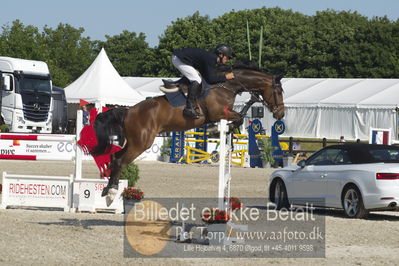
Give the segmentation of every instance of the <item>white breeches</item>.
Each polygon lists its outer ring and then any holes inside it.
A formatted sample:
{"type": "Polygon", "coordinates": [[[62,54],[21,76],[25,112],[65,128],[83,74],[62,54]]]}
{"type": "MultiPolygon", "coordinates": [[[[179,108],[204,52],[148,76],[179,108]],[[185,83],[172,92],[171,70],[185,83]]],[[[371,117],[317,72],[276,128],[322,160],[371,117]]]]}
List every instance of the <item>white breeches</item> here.
{"type": "Polygon", "coordinates": [[[195,68],[189,65],[183,63],[177,56],[173,55],[172,58],[172,62],[175,67],[180,71],[182,75],[188,78],[191,82],[195,81],[201,84],[202,80],[201,77],[198,72],[195,68]]]}

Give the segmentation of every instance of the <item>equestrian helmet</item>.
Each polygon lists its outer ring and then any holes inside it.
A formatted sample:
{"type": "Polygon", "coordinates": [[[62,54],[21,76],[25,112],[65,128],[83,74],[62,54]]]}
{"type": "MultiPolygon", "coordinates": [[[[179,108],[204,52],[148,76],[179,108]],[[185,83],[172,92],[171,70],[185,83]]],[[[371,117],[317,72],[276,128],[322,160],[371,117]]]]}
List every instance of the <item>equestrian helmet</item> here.
{"type": "Polygon", "coordinates": [[[233,56],[233,52],[231,47],[225,44],[220,44],[216,46],[215,51],[216,54],[222,54],[230,58],[231,57],[233,56]]]}

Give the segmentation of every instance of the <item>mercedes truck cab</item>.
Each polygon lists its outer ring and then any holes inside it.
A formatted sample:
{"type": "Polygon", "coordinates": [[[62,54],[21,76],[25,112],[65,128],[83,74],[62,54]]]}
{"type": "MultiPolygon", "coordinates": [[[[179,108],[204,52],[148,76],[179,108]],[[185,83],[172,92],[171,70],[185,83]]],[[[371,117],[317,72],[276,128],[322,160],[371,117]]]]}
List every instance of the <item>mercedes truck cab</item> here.
{"type": "Polygon", "coordinates": [[[8,125],[11,132],[24,132],[51,133],[52,129],[52,82],[48,67],[46,62],[6,57],[0,57],[0,72],[2,76],[2,81],[3,85],[1,91],[1,114],[6,125],[8,125]]]}

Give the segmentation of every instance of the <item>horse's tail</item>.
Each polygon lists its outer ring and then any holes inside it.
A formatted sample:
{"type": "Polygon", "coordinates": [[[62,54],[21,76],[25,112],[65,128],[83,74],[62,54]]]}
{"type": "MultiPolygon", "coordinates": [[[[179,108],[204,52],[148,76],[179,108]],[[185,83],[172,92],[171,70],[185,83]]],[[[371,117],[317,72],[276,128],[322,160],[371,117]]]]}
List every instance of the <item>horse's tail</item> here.
{"type": "Polygon", "coordinates": [[[124,133],[124,119],[128,109],[122,108],[116,108],[103,113],[98,114],[94,123],[94,128],[97,139],[97,146],[93,147],[92,154],[95,156],[97,156],[108,152],[111,147],[113,140],[111,137],[116,136],[120,146],[122,146],[125,138],[124,133]]]}

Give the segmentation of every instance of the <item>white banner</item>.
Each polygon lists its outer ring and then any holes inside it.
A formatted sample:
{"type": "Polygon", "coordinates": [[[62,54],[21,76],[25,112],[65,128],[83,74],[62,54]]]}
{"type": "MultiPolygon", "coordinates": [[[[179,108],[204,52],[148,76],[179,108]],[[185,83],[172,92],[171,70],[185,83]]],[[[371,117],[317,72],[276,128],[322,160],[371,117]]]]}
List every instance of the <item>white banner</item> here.
{"type": "Polygon", "coordinates": [[[35,141],[29,140],[16,140],[0,139],[0,155],[47,155],[52,156],[56,158],[74,158],[76,146],[75,142],[67,141],[45,141],[39,140],[35,141]]]}
{"type": "Polygon", "coordinates": [[[69,211],[71,203],[72,176],[61,177],[53,176],[41,176],[19,175],[12,175],[4,172],[2,184],[3,185],[2,200],[2,208],[6,208],[8,206],[18,206],[41,207],[53,207],[64,208],[64,211],[69,211]]]}

